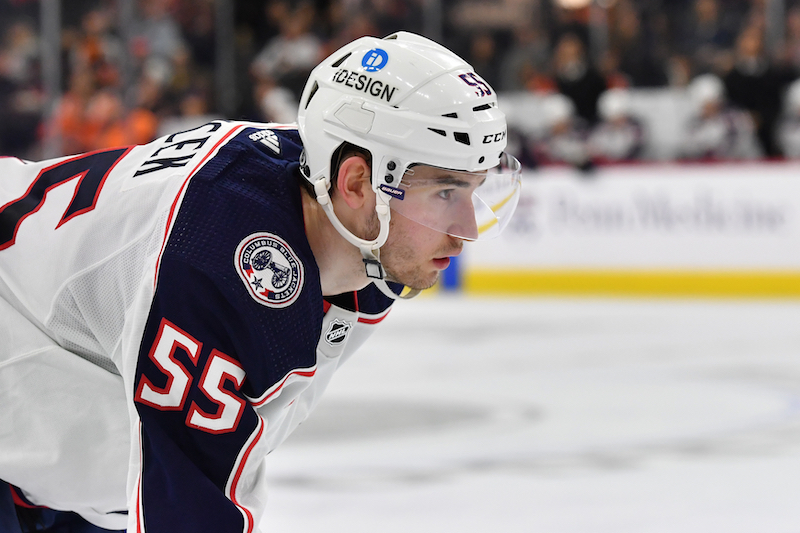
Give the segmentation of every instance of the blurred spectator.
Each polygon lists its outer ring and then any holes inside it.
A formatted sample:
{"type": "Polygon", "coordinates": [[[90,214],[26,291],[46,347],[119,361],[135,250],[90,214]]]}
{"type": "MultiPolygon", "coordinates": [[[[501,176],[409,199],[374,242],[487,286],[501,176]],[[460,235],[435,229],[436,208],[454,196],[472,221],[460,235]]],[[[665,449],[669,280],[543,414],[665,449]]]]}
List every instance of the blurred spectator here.
{"type": "Polygon", "coordinates": [[[729,60],[725,57],[730,55],[730,49],[735,40],[740,22],[740,15],[737,11],[723,8],[719,0],[694,0],[691,10],[684,11],[675,22],[672,35],[673,49],[677,54],[684,55],[690,59],[692,66],[692,75],[714,72],[719,72],[722,64],[729,60]]]}
{"type": "Polygon", "coordinates": [[[471,36],[470,41],[469,51],[466,55],[467,60],[476,72],[480,73],[481,77],[488,82],[489,85],[495,88],[499,86],[498,82],[501,60],[498,56],[498,50],[497,43],[493,34],[487,31],[482,31],[471,36]]]}
{"type": "Polygon", "coordinates": [[[750,112],[756,125],[759,142],[763,153],[767,156],[774,157],[781,154],[774,137],[775,126],[780,112],[781,93],[788,80],[787,75],[772,65],[764,52],[762,33],[757,27],[748,27],[742,32],[737,41],[734,67],[725,75],[724,80],[728,97],[731,103],[750,112]]]}
{"type": "Polygon", "coordinates": [[[585,120],[576,114],[576,108],[572,100],[564,95],[556,93],[544,97],[542,110],[545,129],[542,135],[529,141],[530,151],[538,164],[567,164],[580,168],[588,168],[590,161],[587,142],[588,132],[588,127],[585,120]]]}
{"type": "Polygon", "coordinates": [[[105,89],[95,93],[90,100],[86,110],[86,120],[92,135],[86,137],[90,150],[122,146],[129,144],[125,121],[124,109],[121,99],[110,90],[105,89]]]}
{"type": "Polygon", "coordinates": [[[546,34],[536,26],[532,24],[526,24],[515,29],[513,33],[513,40],[509,49],[502,58],[499,74],[499,84],[497,89],[501,91],[536,90],[537,79],[547,78],[547,84],[551,90],[555,88],[554,84],[547,74],[547,70],[549,58],[549,44],[546,34]]]}
{"type": "Polygon", "coordinates": [[[294,94],[288,89],[278,85],[270,78],[265,78],[258,81],[254,89],[254,95],[261,115],[259,119],[267,122],[288,123],[296,122],[297,118],[297,114],[298,102],[294,94]]]}
{"type": "Polygon", "coordinates": [[[210,73],[213,71],[215,56],[215,26],[214,22],[215,10],[215,0],[179,0],[178,6],[176,10],[177,20],[182,30],[182,35],[187,47],[187,53],[191,58],[192,63],[206,73],[210,73]]]}
{"type": "Polygon", "coordinates": [[[120,81],[119,67],[124,48],[120,40],[112,31],[114,13],[109,9],[98,9],[89,10],[81,19],[81,32],[76,36],[76,40],[70,50],[71,68],[76,69],[89,69],[93,71],[96,84],[100,87],[117,87],[120,81]]]}
{"type": "Polygon", "coordinates": [[[592,124],[597,121],[597,101],[599,97],[606,89],[605,79],[590,65],[583,41],[576,34],[568,33],[561,37],[556,46],[553,59],[553,68],[557,87],[559,92],[571,99],[575,106],[576,114],[592,124]]]}
{"type": "Polygon", "coordinates": [[[641,158],[646,143],[645,132],[642,122],[632,114],[630,103],[630,96],[628,90],[619,88],[609,90],[602,94],[598,102],[598,108],[601,121],[593,128],[589,140],[589,151],[593,160],[599,162],[619,162],[636,160],[641,158]]]}
{"type": "MultiPolygon", "coordinates": [[[[623,133],[621,123],[604,119],[598,125],[599,97],[609,87],[687,86],[696,74],[710,72],[723,76],[730,102],[752,113],[752,121],[726,106],[715,118],[695,124],[709,139],[714,131],[748,129],[741,124],[754,122],[765,154],[775,156],[786,150],[784,141],[775,140],[781,88],[800,73],[800,0],[786,0],[786,37],[773,61],[762,51],[768,0],[610,0],[590,8],[566,9],[548,0],[505,0],[493,3],[482,0],[445,1],[442,41],[448,46],[462,49],[479,72],[500,92],[526,90],[541,96],[556,92],[568,96],[574,104],[575,131],[598,124],[592,137],[592,155],[609,159],[621,157],[623,141],[637,138],[632,128],[623,133]],[[595,25],[598,6],[604,6],[608,24],[605,42],[595,25]],[[606,43],[608,50],[589,49],[589,44],[606,43]]],[[[0,148],[4,153],[25,154],[43,134],[63,133],[65,151],[80,152],[105,143],[149,137],[157,123],[174,117],[187,122],[214,117],[215,0],[136,0],[139,13],[124,32],[120,30],[116,3],[111,0],[80,0],[64,13],[62,30],[64,95],[48,128],[40,128],[44,104],[39,68],[39,46],[35,24],[17,21],[37,18],[36,2],[16,1],[0,5],[0,148]],[[131,58],[129,86],[120,87],[126,54],[131,58]],[[132,42],[123,44],[120,34],[132,35],[132,42]]],[[[254,0],[236,3],[236,38],[237,68],[237,112],[251,119],[286,122],[296,119],[296,103],[309,70],[331,49],[364,35],[384,35],[400,29],[424,32],[427,0],[345,0],[319,1],[254,0]]],[[[653,126],[652,139],[664,133],[653,126]]]]}
{"type": "Polygon", "coordinates": [[[795,75],[800,73],[800,6],[796,5],[787,11],[786,20],[786,40],[782,48],[781,54],[781,58],[788,68],[792,70],[795,75]]]}
{"type": "Polygon", "coordinates": [[[689,104],[692,108],[693,116],[685,133],[683,154],[687,158],[713,161],[728,160],[753,159],[761,155],[755,135],[753,122],[748,114],[727,105],[724,85],[720,78],[711,74],[705,74],[694,79],[688,87],[689,104]]]}
{"type": "Polygon", "coordinates": [[[783,108],[783,113],[780,119],[777,131],[777,141],[784,155],[788,158],[796,159],[800,157],[800,80],[796,80],[790,84],[785,94],[783,108]]]}
{"type": "Polygon", "coordinates": [[[423,6],[424,0],[371,0],[370,4],[374,12],[373,18],[378,29],[376,36],[382,37],[401,30],[422,33],[423,25],[423,6]]]}
{"type": "Polygon", "coordinates": [[[127,111],[119,95],[110,88],[96,90],[93,74],[88,69],[80,69],[72,74],[70,90],[65,93],[58,105],[48,128],[48,135],[57,135],[61,140],[61,150],[64,155],[118,146],[146,143],[156,136],[158,121],[154,113],[142,105],[135,106],[132,110],[127,111]]]}
{"type": "Polygon", "coordinates": [[[667,80],[667,84],[671,87],[678,87],[680,88],[688,86],[692,77],[692,67],[690,59],[686,56],[682,55],[673,55],[668,59],[666,68],[667,80]]]}
{"type": "Polygon", "coordinates": [[[37,137],[37,131],[43,106],[42,95],[38,87],[39,42],[33,25],[26,21],[16,21],[8,27],[0,46],[0,154],[23,156],[28,155],[37,137]]]}
{"type": "Polygon", "coordinates": [[[138,67],[142,69],[158,69],[163,71],[165,80],[171,79],[175,65],[176,60],[179,60],[179,55],[185,53],[187,46],[182,36],[180,28],[176,21],[170,14],[168,10],[168,0],[139,0],[141,19],[133,24],[133,40],[131,44],[133,56],[137,59],[138,67]]]}
{"type": "Polygon", "coordinates": [[[96,88],[93,73],[87,68],[78,68],[71,73],[68,90],[63,94],[54,111],[51,123],[48,128],[48,134],[60,138],[61,152],[66,155],[84,152],[89,150],[88,138],[91,134],[87,120],[86,114],[89,103],[95,93],[96,88]]]}
{"type": "Polygon", "coordinates": [[[292,3],[288,0],[253,0],[246,2],[236,2],[235,4],[238,14],[237,26],[242,30],[252,31],[252,38],[257,49],[263,48],[268,42],[279,34],[282,21],[290,16],[292,3]]]}
{"type": "Polygon", "coordinates": [[[311,26],[314,20],[315,11],[312,5],[304,2],[294,8],[292,14],[281,21],[280,34],[269,41],[265,47],[260,51],[251,64],[251,73],[257,81],[272,80],[279,85],[286,87],[293,92],[298,100],[303,87],[310,71],[322,58],[323,49],[321,40],[311,31],[311,26]]]}
{"type": "Polygon", "coordinates": [[[205,95],[199,92],[190,92],[183,96],[179,106],[179,114],[164,118],[160,121],[157,135],[160,136],[196,128],[216,119],[225,118],[209,112],[207,98],[205,95]]]}
{"type": "Polygon", "coordinates": [[[332,4],[330,11],[333,15],[330,20],[331,37],[323,45],[323,56],[327,56],[345,44],[363,36],[380,36],[380,31],[373,18],[368,11],[357,8],[357,4],[348,6],[348,2],[341,0],[332,4]]]}
{"type": "Polygon", "coordinates": [[[39,52],[39,41],[34,26],[26,21],[15,21],[6,31],[2,42],[3,62],[3,77],[18,86],[30,86],[35,82],[36,68],[39,52]]]}
{"type": "Polygon", "coordinates": [[[609,30],[610,36],[610,55],[614,64],[614,70],[619,70],[628,78],[629,85],[643,87],[664,86],[667,81],[663,58],[661,56],[662,50],[656,46],[658,40],[644,20],[637,6],[629,0],[624,0],[617,3],[614,12],[613,23],[609,30]]]}

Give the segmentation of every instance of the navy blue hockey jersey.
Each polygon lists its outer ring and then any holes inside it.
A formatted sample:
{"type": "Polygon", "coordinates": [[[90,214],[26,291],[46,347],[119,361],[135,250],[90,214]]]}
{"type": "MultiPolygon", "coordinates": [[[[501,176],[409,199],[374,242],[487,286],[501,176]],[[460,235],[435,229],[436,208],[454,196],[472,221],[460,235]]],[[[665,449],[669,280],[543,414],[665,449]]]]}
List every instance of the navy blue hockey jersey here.
{"type": "Polygon", "coordinates": [[[265,501],[265,456],[310,414],[336,368],[363,342],[388,311],[391,301],[373,287],[325,301],[321,293],[318,269],[305,235],[300,191],[295,178],[301,147],[297,132],[292,126],[216,121],[196,129],[167,136],[147,145],[101,151],[37,163],[0,158],[0,427],[14,427],[14,432],[0,434],[0,478],[20,488],[31,503],[77,512],[100,527],[152,532],[255,532],[265,501]]]}

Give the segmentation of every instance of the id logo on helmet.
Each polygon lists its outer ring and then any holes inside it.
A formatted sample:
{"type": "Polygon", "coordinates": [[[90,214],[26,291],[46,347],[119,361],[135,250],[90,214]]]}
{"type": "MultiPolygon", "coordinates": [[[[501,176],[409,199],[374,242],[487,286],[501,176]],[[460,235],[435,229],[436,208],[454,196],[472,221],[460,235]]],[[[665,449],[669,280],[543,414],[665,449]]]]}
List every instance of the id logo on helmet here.
{"type": "Polygon", "coordinates": [[[234,262],[237,272],[247,288],[250,296],[260,304],[275,308],[287,307],[295,301],[301,292],[304,281],[304,269],[296,254],[288,244],[276,235],[264,231],[250,235],[241,241],[236,250],[234,262]]]}
{"type": "Polygon", "coordinates": [[[388,56],[387,52],[379,48],[375,48],[370,50],[363,56],[361,64],[367,72],[375,72],[383,69],[388,61],[388,56]]]}

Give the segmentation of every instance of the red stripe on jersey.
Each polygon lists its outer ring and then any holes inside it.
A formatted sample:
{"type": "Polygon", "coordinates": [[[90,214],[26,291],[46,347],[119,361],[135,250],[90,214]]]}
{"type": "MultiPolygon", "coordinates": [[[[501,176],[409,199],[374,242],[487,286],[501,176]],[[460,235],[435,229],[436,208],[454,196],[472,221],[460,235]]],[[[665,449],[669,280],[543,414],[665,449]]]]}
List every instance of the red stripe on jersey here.
{"type": "Polygon", "coordinates": [[[221,145],[230,137],[239,130],[246,126],[242,124],[235,127],[221,138],[201,160],[189,174],[182,185],[170,209],[163,242],[159,253],[154,282],[154,288],[157,283],[158,273],[160,264],[160,260],[165,248],[178,202],[182,195],[189,181],[198,170],[215,151],[221,145]]]}
{"type": "Polygon", "coordinates": [[[311,370],[299,370],[288,373],[283,379],[277,387],[276,387],[264,397],[260,399],[251,400],[252,406],[259,407],[266,403],[278,392],[279,392],[289,378],[293,376],[308,377],[313,377],[316,372],[315,368],[311,370]]]}
{"type": "Polygon", "coordinates": [[[389,313],[390,309],[384,313],[375,317],[376,318],[359,317],[358,320],[359,323],[370,324],[377,324],[384,320],[389,313]]]}
{"type": "Polygon", "coordinates": [[[137,480],[136,493],[136,508],[135,512],[137,533],[142,533],[142,524],[141,501],[141,483],[143,468],[143,451],[141,431],[142,424],[140,419],[138,425],[138,430],[137,432],[139,444],[139,472],[137,480]]]}
{"type": "Polygon", "coordinates": [[[38,508],[44,508],[44,506],[40,506],[33,503],[27,500],[18,488],[14,486],[9,484],[9,487],[14,504],[18,506],[31,509],[38,508]]]}
{"type": "Polygon", "coordinates": [[[264,424],[262,419],[259,415],[258,420],[259,425],[257,434],[245,451],[232,481],[230,492],[230,498],[233,504],[244,513],[248,521],[246,532],[251,533],[254,529],[254,519],[252,513],[245,507],[239,503],[236,497],[236,490],[249,456],[261,437],[264,431],[264,424]]]}
{"type": "Polygon", "coordinates": [[[142,523],[140,511],[141,486],[141,478],[140,476],[137,485],[136,508],[136,515],[137,533],[142,533],[142,528],[141,523],[142,523]]]}

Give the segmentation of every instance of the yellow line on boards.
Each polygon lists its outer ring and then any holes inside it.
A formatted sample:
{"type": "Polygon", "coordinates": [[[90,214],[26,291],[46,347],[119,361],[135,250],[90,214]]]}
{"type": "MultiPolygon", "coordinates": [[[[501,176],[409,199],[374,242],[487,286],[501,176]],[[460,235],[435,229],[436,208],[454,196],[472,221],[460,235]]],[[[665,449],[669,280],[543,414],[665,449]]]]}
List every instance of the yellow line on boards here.
{"type": "Polygon", "coordinates": [[[468,293],[531,295],[535,294],[564,295],[654,296],[747,297],[800,298],[800,271],[704,271],[594,270],[469,269],[468,269],[463,272],[463,290],[468,293]]]}

